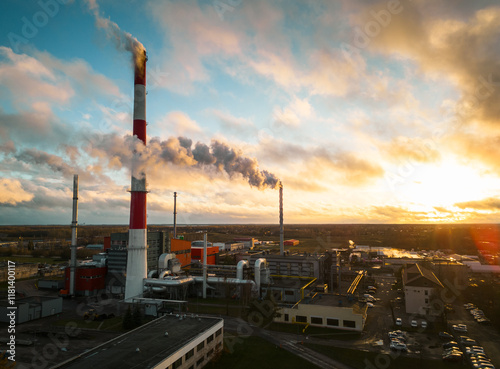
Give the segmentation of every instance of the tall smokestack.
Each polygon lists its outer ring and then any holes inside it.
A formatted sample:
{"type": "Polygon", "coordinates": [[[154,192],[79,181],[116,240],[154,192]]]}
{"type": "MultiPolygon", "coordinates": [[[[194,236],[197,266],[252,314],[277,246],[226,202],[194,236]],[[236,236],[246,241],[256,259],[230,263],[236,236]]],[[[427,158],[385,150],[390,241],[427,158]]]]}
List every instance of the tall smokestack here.
{"type": "Polygon", "coordinates": [[[176,214],[177,216],[176,208],[176,204],[177,192],[174,192],[174,209],[173,216],[174,214],[173,225],[173,234],[174,240],[176,237],[176,214]]]}
{"type": "Polygon", "coordinates": [[[203,246],[204,244],[203,255],[203,287],[202,285],[203,291],[203,299],[206,299],[207,281],[207,234],[205,231],[204,236],[204,241],[203,246]]]}
{"type": "MultiPolygon", "coordinates": [[[[143,294],[143,279],[147,277],[147,219],[146,198],[147,194],[145,173],[136,174],[133,169],[131,181],[131,200],[128,251],[125,299],[126,300],[143,294]]],[[[133,126],[133,135],[140,139],[146,146],[146,63],[147,59],[146,52],[144,49],[135,54],[135,72],[133,126]]]]}
{"type": "Polygon", "coordinates": [[[283,217],[283,186],[281,180],[279,183],[279,212],[280,232],[280,254],[284,256],[284,238],[283,217]]]}
{"type": "Polygon", "coordinates": [[[74,297],[75,293],[75,278],[77,258],[77,234],[78,212],[78,176],[79,175],[75,174],[73,184],[73,203],[72,222],[71,226],[72,230],[71,237],[71,249],[70,272],[70,286],[69,295],[74,297]]]}

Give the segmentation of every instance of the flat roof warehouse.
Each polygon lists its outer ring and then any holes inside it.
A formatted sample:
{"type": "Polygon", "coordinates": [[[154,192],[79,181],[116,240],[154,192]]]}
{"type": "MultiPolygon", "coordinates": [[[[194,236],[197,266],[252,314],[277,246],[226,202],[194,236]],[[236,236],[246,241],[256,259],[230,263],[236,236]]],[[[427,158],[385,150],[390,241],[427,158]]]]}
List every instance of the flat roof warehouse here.
{"type": "Polygon", "coordinates": [[[54,367],[55,368],[87,369],[92,367],[105,369],[126,368],[169,368],[173,363],[175,367],[187,367],[195,363],[207,362],[218,351],[222,350],[223,328],[223,320],[219,318],[203,317],[197,317],[193,315],[182,316],[166,315],[101,345],[54,367]]]}

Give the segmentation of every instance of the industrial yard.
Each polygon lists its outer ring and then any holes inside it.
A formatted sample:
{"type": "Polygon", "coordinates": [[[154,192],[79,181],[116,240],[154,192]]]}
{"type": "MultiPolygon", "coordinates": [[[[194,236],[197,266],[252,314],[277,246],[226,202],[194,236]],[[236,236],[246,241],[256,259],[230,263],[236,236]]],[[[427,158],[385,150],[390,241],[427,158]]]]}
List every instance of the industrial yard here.
{"type": "Polygon", "coordinates": [[[0,14],[0,338],[0,367],[23,369],[81,369],[323,368],[344,369],[500,368],[500,217],[498,150],[498,80],[500,5],[491,3],[390,2],[204,1],[131,2],[42,0],[31,4],[7,0],[0,14]]]}

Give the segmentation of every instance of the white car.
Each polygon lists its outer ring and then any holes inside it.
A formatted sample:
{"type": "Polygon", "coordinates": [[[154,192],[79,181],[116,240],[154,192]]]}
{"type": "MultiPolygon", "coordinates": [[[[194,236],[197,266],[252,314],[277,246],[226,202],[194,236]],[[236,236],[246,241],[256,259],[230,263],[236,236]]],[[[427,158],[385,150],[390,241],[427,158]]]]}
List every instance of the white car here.
{"type": "Polygon", "coordinates": [[[462,332],[467,333],[467,326],[464,324],[457,324],[452,326],[452,329],[458,332],[462,332]]]}
{"type": "Polygon", "coordinates": [[[423,328],[427,328],[427,323],[424,319],[421,323],[421,327],[423,328]]]}
{"type": "Polygon", "coordinates": [[[407,351],[407,347],[406,344],[402,343],[403,342],[392,341],[390,345],[390,349],[400,351],[407,351]]]}
{"type": "Polygon", "coordinates": [[[374,306],[374,304],[370,302],[367,302],[368,309],[369,308],[373,308],[374,306]]]}
{"type": "Polygon", "coordinates": [[[418,325],[417,320],[412,320],[411,323],[411,327],[415,327],[414,328],[418,327],[418,325]]]}
{"type": "Polygon", "coordinates": [[[396,318],[396,320],[395,324],[398,326],[402,326],[402,319],[400,318],[396,318]]]}

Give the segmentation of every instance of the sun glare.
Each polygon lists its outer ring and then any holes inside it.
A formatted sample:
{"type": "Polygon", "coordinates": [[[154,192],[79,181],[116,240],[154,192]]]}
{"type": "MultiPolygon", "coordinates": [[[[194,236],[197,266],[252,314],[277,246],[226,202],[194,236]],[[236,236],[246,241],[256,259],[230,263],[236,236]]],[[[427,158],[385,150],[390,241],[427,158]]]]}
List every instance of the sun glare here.
{"type": "Polygon", "coordinates": [[[453,160],[448,160],[438,165],[424,165],[416,169],[414,175],[410,176],[402,194],[406,201],[416,205],[422,205],[432,207],[444,207],[449,208],[460,202],[476,200],[486,197],[489,191],[493,189],[490,178],[484,175],[482,176],[479,171],[472,167],[462,165],[453,160]]]}

